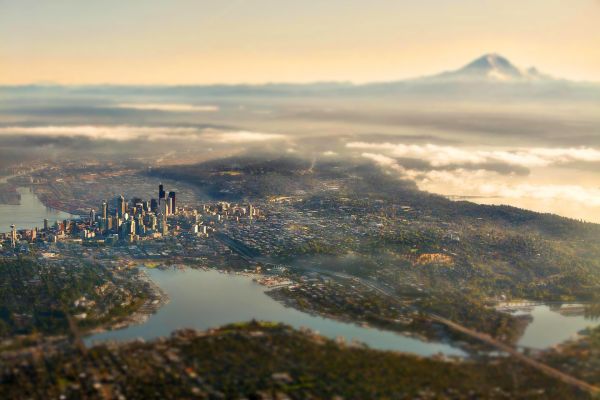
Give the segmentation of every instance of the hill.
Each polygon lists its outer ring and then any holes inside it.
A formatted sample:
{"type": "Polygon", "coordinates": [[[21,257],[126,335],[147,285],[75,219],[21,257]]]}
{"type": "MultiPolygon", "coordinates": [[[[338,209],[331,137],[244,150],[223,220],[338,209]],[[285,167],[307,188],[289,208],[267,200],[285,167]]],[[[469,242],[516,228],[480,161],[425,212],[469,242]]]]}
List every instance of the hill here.
{"type": "Polygon", "coordinates": [[[17,357],[2,360],[3,367],[0,371],[0,394],[5,398],[82,398],[93,399],[116,398],[140,398],[149,399],[182,398],[221,399],[225,398],[272,399],[342,399],[411,398],[429,399],[446,398],[460,399],[485,398],[528,398],[551,399],[555,398],[586,399],[588,395],[506,358],[488,364],[472,361],[445,361],[342,345],[307,332],[299,332],[282,325],[252,322],[227,326],[207,332],[179,331],[169,338],[149,343],[136,342],[115,346],[97,346],[82,355],[73,350],[56,353],[17,357]]]}
{"type": "Polygon", "coordinates": [[[188,166],[165,167],[151,172],[156,176],[189,182],[196,185],[214,198],[226,201],[259,202],[267,214],[274,203],[269,201],[283,196],[293,200],[287,205],[278,205],[278,215],[290,215],[293,220],[276,222],[285,225],[304,226],[305,233],[303,241],[285,240],[284,231],[275,238],[277,249],[264,254],[292,264],[299,258],[328,256],[330,268],[362,276],[371,276],[374,272],[400,288],[404,278],[422,282],[433,292],[470,288],[473,292],[491,296],[506,295],[520,297],[558,300],[595,298],[600,284],[600,226],[548,214],[543,214],[507,206],[488,206],[463,201],[455,202],[441,196],[419,191],[412,182],[399,180],[371,165],[351,162],[310,162],[302,159],[281,157],[262,158],[256,157],[226,159],[188,166]],[[309,227],[304,219],[317,220],[318,229],[309,227]],[[343,257],[352,253],[352,263],[343,257]],[[342,257],[332,262],[331,257],[342,257]]]}

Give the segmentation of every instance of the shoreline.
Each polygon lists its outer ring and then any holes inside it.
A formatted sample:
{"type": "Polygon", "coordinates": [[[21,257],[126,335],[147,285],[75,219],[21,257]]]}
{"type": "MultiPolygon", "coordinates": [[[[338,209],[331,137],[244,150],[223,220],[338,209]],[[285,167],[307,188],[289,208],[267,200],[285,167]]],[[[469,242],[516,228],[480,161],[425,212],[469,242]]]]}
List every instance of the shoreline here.
{"type": "Polygon", "coordinates": [[[141,270],[138,275],[138,279],[144,283],[148,296],[144,302],[131,314],[117,321],[108,322],[85,332],[84,339],[93,335],[109,331],[125,329],[130,326],[143,324],[154,314],[170,301],[168,294],[157,285],[145,271],[141,270]]]}

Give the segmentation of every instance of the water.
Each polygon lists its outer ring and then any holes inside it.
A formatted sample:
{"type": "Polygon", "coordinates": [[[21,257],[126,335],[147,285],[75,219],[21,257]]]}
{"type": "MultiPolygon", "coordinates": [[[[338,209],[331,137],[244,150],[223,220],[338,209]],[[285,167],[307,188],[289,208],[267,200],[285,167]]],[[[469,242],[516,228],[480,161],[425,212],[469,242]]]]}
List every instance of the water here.
{"type": "MultiPolygon", "coordinates": [[[[425,342],[393,333],[309,315],[282,305],[266,295],[263,287],[244,277],[227,275],[212,271],[191,270],[179,271],[148,270],[151,277],[169,294],[171,301],[143,324],[116,331],[106,332],[89,337],[87,341],[111,339],[126,340],[140,337],[148,339],[169,335],[175,329],[187,327],[205,329],[222,325],[227,323],[257,319],[283,322],[296,327],[308,327],[330,338],[341,336],[349,340],[356,339],[376,349],[405,351],[427,356],[440,352],[449,355],[463,355],[461,351],[446,344],[425,342]]],[[[529,312],[534,318],[517,344],[528,347],[542,349],[564,342],[586,327],[600,325],[600,320],[589,319],[581,315],[562,315],[547,305],[536,305],[529,312]]],[[[42,226],[45,218],[52,223],[57,220],[73,218],[73,215],[46,207],[29,188],[18,187],[22,202],[18,205],[0,205],[0,232],[9,230],[13,223],[20,229],[29,229],[42,226]]]]}
{"type": "Polygon", "coordinates": [[[17,229],[32,229],[35,227],[43,227],[43,220],[48,219],[51,224],[58,220],[71,219],[76,217],[70,214],[46,207],[30,189],[25,187],[20,187],[16,189],[21,196],[20,205],[12,205],[0,204],[0,232],[6,232],[10,231],[10,225],[15,224],[17,229]]]}
{"type": "Polygon", "coordinates": [[[516,314],[528,314],[532,316],[533,320],[528,326],[524,334],[520,339],[518,345],[536,349],[544,349],[561,343],[574,337],[580,331],[586,328],[600,325],[600,320],[587,317],[583,315],[563,315],[558,312],[558,308],[554,309],[548,305],[537,305],[532,307],[531,311],[520,311],[516,314]]]}
{"type": "Polygon", "coordinates": [[[403,351],[428,356],[438,353],[461,356],[465,353],[445,343],[431,343],[385,331],[310,315],[282,305],[265,294],[265,288],[246,277],[220,273],[214,270],[208,271],[188,269],[184,270],[147,270],[150,276],[170,296],[170,302],[149,318],[145,323],[128,327],[124,329],[99,333],[86,338],[87,345],[95,341],[112,340],[129,340],[142,337],[147,340],[166,335],[179,328],[189,327],[202,330],[230,323],[254,319],[261,320],[282,322],[298,328],[307,327],[329,338],[343,337],[348,341],[355,339],[374,349],[403,351]]]}

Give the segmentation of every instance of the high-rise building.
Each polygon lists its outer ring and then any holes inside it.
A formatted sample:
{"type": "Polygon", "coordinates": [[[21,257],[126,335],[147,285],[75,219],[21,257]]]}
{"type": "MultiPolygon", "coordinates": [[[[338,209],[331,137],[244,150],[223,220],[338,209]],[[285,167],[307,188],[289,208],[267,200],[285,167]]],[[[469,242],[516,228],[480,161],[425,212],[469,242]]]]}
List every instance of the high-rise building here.
{"type": "Polygon", "coordinates": [[[163,183],[159,184],[159,200],[162,199],[164,199],[166,195],[163,184],[161,184],[163,183]]]}
{"type": "Polygon", "coordinates": [[[174,212],[173,205],[173,199],[169,197],[165,199],[166,203],[166,207],[167,215],[172,215],[174,212]]]}
{"type": "Polygon", "coordinates": [[[90,220],[89,225],[93,225],[94,224],[96,215],[95,214],[95,210],[91,208],[89,216],[90,220]]]}
{"type": "Polygon", "coordinates": [[[116,199],[116,203],[117,215],[122,218],[126,212],[126,205],[124,197],[121,195],[116,199]]]}
{"type": "Polygon", "coordinates": [[[156,213],[158,210],[158,204],[157,200],[153,198],[150,202],[150,211],[156,213]]]}
{"type": "Polygon", "coordinates": [[[44,231],[46,231],[47,232],[49,228],[49,224],[48,219],[44,219],[44,231]]]}
{"type": "Polygon", "coordinates": [[[152,231],[156,231],[157,227],[157,218],[155,214],[151,214],[150,217],[149,222],[149,226],[152,231]]]}
{"type": "Polygon", "coordinates": [[[136,233],[137,235],[141,235],[145,234],[145,226],[143,221],[143,217],[142,213],[140,213],[137,215],[136,224],[136,233]]]}
{"type": "Polygon", "coordinates": [[[16,247],[17,237],[16,232],[16,228],[14,224],[12,224],[11,227],[11,247],[14,248],[16,247]]]}
{"type": "Polygon", "coordinates": [[[133,217],[133,215],[128,222],[128,233],[131,235],[135,235],[136,231],[136,223],[133,217]]]}
{"type": "Polygon", "coordinates": [[[108,217],[108,205],[106,201],[104,199],[102,202],[102,209],[101,207],[102,213],[102,217],[103,219],[107,219],[108,217]]]}
{"type": "Polygon", "coordinates": [[[162,235],[167,235],[168,231],[168,223],[167,225],[166,217],[163,217],[162,221],[162,225],[161,230],[162,235]]]}
{"type": "Polygon", "coordinates": [[[159,201],[158,214],[166,217],[168,214],[168,204],[166,199],[164,197],[163,199],[159,199],[159,201]]]}
{"type": "Polygon", "coordinates": [[[144,214],[144,204],[143,202],[139,202],[135,204],[136,213],[134,214],[139,215],[137,214],[142,215],[144,214]]]}
{"type": "Polygon", "coordinates": [[[169,201],[170,208],[170,212],[171,214],[175,214],[176,212],[176,192],[174,191],[170,191],[168,197],[169,195],[170,203],[169,201]]]}

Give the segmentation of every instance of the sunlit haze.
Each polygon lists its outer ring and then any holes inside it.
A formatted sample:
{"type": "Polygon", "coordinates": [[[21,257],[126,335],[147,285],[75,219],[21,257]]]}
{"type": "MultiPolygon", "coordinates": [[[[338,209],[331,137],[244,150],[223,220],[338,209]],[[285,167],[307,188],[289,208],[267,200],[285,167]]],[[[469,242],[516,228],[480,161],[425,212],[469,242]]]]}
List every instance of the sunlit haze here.
{"type": "Polygon", "coordinates": [[[0,0],[0,399],[243,399],[270,400],[487,399],[592,400],[600,397],[600,0],[46,0],[0,0]]]}
{"type": "Polygon", "coordinates": [[[600,80],[600,3],[595,0],[576,0],[568,2],[557,0],[438,0],[410,1],[374,0],[367,3],[361,0],[308,1],[246,0],[210,1],[202,0],[90,1],[68,0],[41,1],[31,0],[1,0],[0,8],[0,84],[46,83],[79,84],[87,83],[152,84],[241,83],[329,81],[379,81],[415,77],[461,66],[461,62],[491,51],[499,52],[521,66],[535,65],[554,75],[577,80],[600,80]]]}

